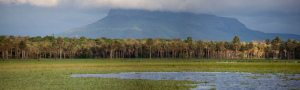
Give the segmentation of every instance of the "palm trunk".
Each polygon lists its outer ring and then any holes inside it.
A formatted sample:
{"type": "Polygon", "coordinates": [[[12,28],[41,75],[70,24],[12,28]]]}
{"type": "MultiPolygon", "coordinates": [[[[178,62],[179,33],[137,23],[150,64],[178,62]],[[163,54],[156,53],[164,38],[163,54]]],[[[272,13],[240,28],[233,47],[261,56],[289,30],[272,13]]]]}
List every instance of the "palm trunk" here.
{"type": "Polygon", "coordinates": [[[6,51],[6,59],[8,59],[8,51],[6,51]]]}
{"type": "Polygon", "coordinates": [[[15,53],[15,58],[18,59],[19,55],[18,54],[18,50],[16,50],[15,53]]]}
{"type": "Polygon", "coordinates": [[[110,60],[112,60],[112,48],[110,51],[110,60]]]}
{"type": "Polygon", "coordinates": [[[13,55],[12,52],[13,50],[11,48],[11,53],[10,58],[13,59],[13,55]]]}
{"type": "Polygon", "coordinates": [[[62,59],[62,52],[61,47],[59,51],[60,55],[60,59],[62,59]]]}
{"type": "Polygon", "coordinates": [[[174,48],[172,51],[172,58],[174,58],[175,54],[174,48]]]}
{"type": "Polygon", "coordinates": [[[2,50],[2,59],[4,60],[5,59],[4,56],[4,52],[2,50]]]}
{"type": "Polygon", "coordinates": [[[50,52],[50,56],[49,56],[51,60],[52,55],[51,54],[51,50],[50,52]]]}
{"type": "Polygon", "coordinates": [[[22,49],[21,53],[22,51],[22,56],[21,54],[23,60],[24,58],[24,51],[22,49]]]}
{"type": "Polygon", "coordinates": [[[237,49],[236,47],[235,58],[237,58],[237,49]]]}
{"type": "Polygon", "coordinates": [[[151,45],[150,47],[150,61],[151,59],[151,45]]]}
{"type": "Polygon", "coordinates": [[[222,55],[222,49],[221,52],[221,58],[220,56],[221,60],[223,56],[222,57],[223,53],[222,55]]]}

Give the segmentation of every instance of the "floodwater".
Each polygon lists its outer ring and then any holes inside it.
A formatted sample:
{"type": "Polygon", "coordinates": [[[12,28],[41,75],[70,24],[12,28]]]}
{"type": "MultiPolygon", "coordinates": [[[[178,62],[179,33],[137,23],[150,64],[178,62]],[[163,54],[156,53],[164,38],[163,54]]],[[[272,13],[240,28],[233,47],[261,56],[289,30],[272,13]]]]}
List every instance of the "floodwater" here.
{"type": "Polygon", "coordinates": [[[218,90],[272,90],[281,90],[300,89],[300,74],[281,74],[283,73],[275,74],[260,74],[242,73],[238,72],[234,73],[226,72],[135,72],[130,73],[110,74],[83,74],[71,75],[71,77],[94,77],[109,78],[130,79],[141,79],[162,80],[187,80],[199,82],[204,82],[200,84],[192,84],[197,86],[196,88],[192,88],[192,90],[200,90],[204,89],[205,90],[209,89],[214,88],[218,90]]]}

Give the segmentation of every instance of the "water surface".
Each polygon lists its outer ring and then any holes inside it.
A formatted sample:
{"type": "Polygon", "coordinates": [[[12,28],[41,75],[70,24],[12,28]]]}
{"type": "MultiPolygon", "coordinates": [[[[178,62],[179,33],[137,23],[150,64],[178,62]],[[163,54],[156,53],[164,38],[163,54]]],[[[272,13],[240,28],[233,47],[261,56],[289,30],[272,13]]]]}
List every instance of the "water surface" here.
{"type": "Polygon", "coordinates": [[[71,77],[94,77],[109,78],[130,79],[141,79],[162,80],[187,80],[199,82],[205,82],[205,83],[198,84],[194,84],[198,86],[197,87],[191,89],[194,90],[209,89],[214,88],[220,90],[239,90],[243,89],[250,90],[248,89],[263,90],[279,90],[300,89],[300,74],[262,74],[241,73],[219,72],[139,72],[137,73],[133,72],[131,73],[109,74],[83,74],[71,75],[71,77]]]}

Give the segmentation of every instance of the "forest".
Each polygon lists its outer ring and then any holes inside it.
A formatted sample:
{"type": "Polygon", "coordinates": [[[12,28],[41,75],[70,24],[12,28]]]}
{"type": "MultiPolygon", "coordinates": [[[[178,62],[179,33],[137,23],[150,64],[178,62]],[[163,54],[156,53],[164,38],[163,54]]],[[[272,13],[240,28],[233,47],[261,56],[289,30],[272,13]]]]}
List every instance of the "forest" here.
{"type": "Polygon", "coordinates": [[[191,39],[193,38],[188,36],[186,40],[177,38],[171,39],[152,38],[138,39],[131,38],[121,39],[110,39],[103,37],[95,39],[88,38],[84,37],[77,38],[75,37],[71,38],[67,37],[64,38],[60,37],[49,36],[41,37],[39,36],[35,37],[23,36],[25,37],[17,36],[6,36],[2,35],[0,38],[0,52],[2,60],[11,59],[64,59],[97,58],[107,58],[111,59],[124,58],[188,58],[197,58],[220,59],[290,59],[288,60],[300,59],[300,42],[290,39],[286,41],[281,40],[279,36],[273,39],[268,39],[261,41],[244,42],[240,42],[239,37],[235,36],[231,42],[227,41],[213,41],[201,40],[195,41],[191,39]]]}

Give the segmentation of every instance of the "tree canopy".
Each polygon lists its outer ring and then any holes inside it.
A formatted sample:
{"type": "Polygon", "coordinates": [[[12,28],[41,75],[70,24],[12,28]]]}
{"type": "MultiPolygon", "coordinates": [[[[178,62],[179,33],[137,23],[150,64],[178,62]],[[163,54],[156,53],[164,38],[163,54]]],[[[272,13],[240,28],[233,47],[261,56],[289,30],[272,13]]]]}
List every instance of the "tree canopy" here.
{"type": "Polygon", "coordinates": [[[200,40],[196,41],[192,40],[192,37],[187,37],[187,40],[177,38],[171,39],[152,38],[142,39],[135,39],[131,38],[121,39],[109,39],[104,37],[95,39],[88,39],[84,37],[80,37],[80,40],[75,37],[71,38],[66,37],[64,38],[60,37],[56,38],[54,36],[36,37],[4,36],[0,36],[0,53],[2,59],[59,59],[67,58],[71,59],[76,58],[111,58],[109,59],[118,58],[162,58],[222,58],[230,59],[237,58],[263,58],[270,59],[270,57],[274,59],[300,59],[300,44],[298,41],[290,39],[286,41],[283,41],[278,37],[275,38],[270,42],[269,38],[264,41],[240,42],[239,37],[235,36],[231,42],[225,41],[210,41],[200,40]]]}

